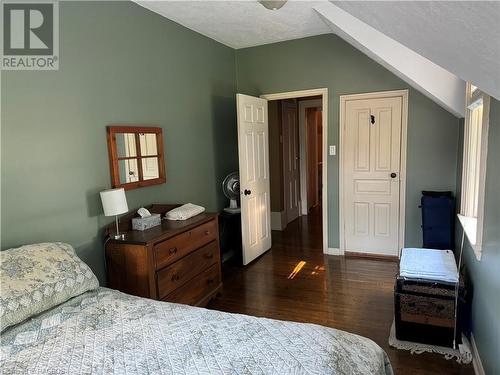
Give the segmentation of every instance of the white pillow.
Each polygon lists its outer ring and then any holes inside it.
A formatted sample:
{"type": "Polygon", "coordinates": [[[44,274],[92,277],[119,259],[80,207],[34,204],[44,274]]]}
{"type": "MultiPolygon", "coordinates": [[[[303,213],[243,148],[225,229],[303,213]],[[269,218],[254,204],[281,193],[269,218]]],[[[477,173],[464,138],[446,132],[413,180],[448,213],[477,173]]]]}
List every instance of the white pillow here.
{"type": "Polygon", "coordinates": [[[169,211],[164,215],[167,220],[186,220],[204,212],[205,208],[201,206],[190,203],[188,203],[173,209],[169,211]]]}
{"type": "Polygon", "coordinates": [[[39,243],[6,250],[0,252],[0,332],[10,326],[17,324],[34,315],[40,313],[64,302],[89,290],[96,289],[99,285],[97,278],[86,264],[79,259],[71,245],[63,243],[39,243]]]}

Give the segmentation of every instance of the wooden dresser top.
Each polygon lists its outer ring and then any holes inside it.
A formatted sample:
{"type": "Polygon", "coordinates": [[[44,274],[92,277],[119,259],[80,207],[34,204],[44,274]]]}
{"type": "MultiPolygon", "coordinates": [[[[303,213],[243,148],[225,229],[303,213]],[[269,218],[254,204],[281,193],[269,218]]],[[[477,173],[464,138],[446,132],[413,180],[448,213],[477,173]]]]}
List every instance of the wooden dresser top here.
{"type": "MultiPolygon", "coordinates": [[[[120,232],[125,234],[125,240],[116,240],[112,239],[108,242],[117,243],[122,243],[142,245],[148,245],[160,242],[175,236],[181,233],[192,229],[217,217],[217,213],[203,213],[183,221],[172,221],[163,219],[164,214],[174,208],[181,206],[178,204],[154,204],[146,208],[152,213],[157,213],[162,215],[162,224],[147,230],[143,231],[132,230],[132,226],[131,221],[133,217],[138,217],[135,211],[132,213],[120,218],[120,232]]],[[[107,233],[115,233],[115,224],[109,224],[107,233]]]]}

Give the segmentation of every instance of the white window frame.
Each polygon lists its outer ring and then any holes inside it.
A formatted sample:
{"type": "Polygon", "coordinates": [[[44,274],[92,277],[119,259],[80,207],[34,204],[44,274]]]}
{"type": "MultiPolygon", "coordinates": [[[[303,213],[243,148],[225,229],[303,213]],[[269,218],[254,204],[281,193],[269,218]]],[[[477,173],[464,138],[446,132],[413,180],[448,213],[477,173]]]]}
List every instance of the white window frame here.
{"type": "Polygon", "coordinates": [[[487,146],[489,122],[490,97],[468,82],[466,92],[466,111],[464,129],[464,144],[463,149],[462,172],[461,206],[458,218],[478,260],[481,260],[483,230],[484,208],[484,200],[486,173],[487,155],[487,146]],[[476,172],[478,180],[477,191],[477,212],[473,212],[471,199],[471,192],[469,191],[471,174],[468,169],[469,161],[468,163],[472,121],[472,116],[473,110],[481,100],[484,108],[483,109],[481,128],[479,158],[476,172]]]}

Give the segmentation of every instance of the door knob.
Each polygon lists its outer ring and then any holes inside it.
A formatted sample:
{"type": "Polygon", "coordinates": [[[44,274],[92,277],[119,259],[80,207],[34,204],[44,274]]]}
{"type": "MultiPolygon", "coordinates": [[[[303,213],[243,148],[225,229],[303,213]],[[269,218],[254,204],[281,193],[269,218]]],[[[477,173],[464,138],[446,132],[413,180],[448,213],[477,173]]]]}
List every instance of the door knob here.
{"type": "Polygon", "coordinates": [[[244,191],[244,195],[250,195],[251,194],[251,190],[249,190],[245,189],[244,191]]]}
{"type": "Polygon", "coordinates": [[[398,175],[394,172],[393,171],[390,175],[391,178],[396,178],[397,176],[398,175]]]}

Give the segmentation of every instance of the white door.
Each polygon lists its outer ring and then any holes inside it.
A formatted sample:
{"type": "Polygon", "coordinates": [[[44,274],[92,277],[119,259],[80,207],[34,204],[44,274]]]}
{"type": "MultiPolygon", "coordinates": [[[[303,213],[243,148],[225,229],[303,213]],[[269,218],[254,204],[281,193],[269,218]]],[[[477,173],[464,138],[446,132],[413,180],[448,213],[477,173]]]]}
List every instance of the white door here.
{"type": "Polygon", "coordinates": [[[300,194],[299,152],[297,113],[297,104],[293,101],[282,100],[282,124],[284,161],[283,165],[284,171],[284,199],[287,224],[295,219],[299,216],[300,194]]]}
{"type": "Polygon", "coordinates": [[[237,116],[240,184],[243,263],[247,264],[271,248],[270,213],[270,190],[268,150],[268,116],[266,100],[237,93],[237,116]]]}
{"type": "Polygon", "coordinates": [[[344,228],[345,250],[348,251],[398,256],[400,193],[400,161],[402,117],[402,97],[397,97],[387,98],[355,100],[347,100],[345,108],[343,166],[344,215],[344,228]]]}

